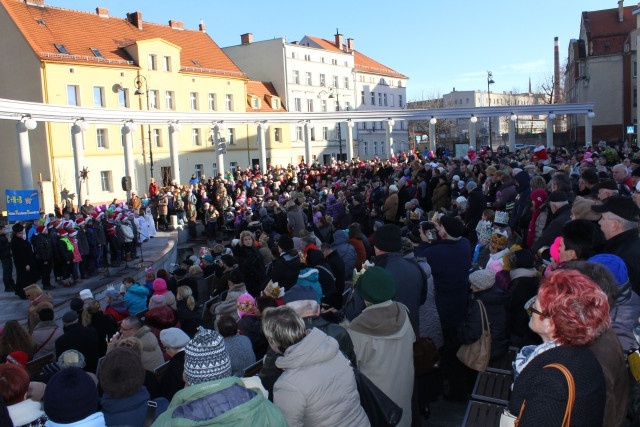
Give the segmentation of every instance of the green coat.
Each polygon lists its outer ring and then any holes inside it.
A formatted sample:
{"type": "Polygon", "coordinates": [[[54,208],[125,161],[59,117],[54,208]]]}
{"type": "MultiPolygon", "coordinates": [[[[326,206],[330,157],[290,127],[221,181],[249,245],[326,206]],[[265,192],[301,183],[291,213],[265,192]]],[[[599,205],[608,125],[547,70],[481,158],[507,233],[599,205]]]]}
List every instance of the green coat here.
{"type": "Polygon", "coordinates": [[[258,390],[245,388],[241,379],[236,377],[231,377],[190,386],[176,393],[171,402],[168,409],[153,423],[152,427],[214,426],[245,426],[286,427],[287,423],[281,411],[258,390]],[[228,402],[241,401],[246,400],[234,407],[224,407],[228,402]]]}

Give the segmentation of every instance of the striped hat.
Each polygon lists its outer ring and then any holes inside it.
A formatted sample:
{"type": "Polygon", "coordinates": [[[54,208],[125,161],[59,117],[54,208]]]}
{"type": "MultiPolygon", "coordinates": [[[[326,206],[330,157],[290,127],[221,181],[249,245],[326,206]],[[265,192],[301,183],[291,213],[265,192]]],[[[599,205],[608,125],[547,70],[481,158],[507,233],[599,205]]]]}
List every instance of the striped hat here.
{"type": "Polygon", "coordinates": [[[185,349],[184,376],[186,381],[189,385],[193,385],[228,377],[232,374],[230,362],[224,343],[222,336],[215,331],[207,329],[200,328],[194,337],[187,345],[185,349]]]}

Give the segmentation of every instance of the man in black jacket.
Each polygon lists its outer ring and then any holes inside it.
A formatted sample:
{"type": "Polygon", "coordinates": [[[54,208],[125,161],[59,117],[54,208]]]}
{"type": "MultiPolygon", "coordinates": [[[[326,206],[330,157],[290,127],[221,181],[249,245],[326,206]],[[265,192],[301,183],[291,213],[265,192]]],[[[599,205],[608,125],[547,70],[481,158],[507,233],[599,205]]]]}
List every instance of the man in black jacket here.
{"type": "Polygon", "coordinates": [[[3,281],[5,288],[5,292],[13,292],[15,287],[15,283],[13,279],[13,263],[11,251],[11,245],[7,237],[8,232],[5,226],[0,227],[0,261],[2,262],[3,274],[3,281]]]}
{"type": "Polygon", "coordinates": [[[640,293],[640,264],[638,261],[640,258],[640,238],[638,232],[638,223],[640,220],[640,210],[631,198],[620,196],[613,196],[606,199],[603,205],[593,205],[591,210],[602,214],[599,224],[607,240],[603,252],[618,255],[624,261],[627,266],[630,284],[636,293],[640,293]]]}
{"type": "Polygon", "coordinates": [[[272,263],[271,278],[274,282],[278,282],[279,286],[284,287],[285,292],[297,282],[299,271],[304,267],[296,250],[293,241],[290,236],[285,234],[279,237],[277,246],[280,254],[272,263]]]}
{"type": "Polygon", "coordinates": [[[17,223],[12,226],[13,234],[11,242],[11,252],[13,257],[13,261],[16,268],[16,279],[15,294],[22,299],[26,299],[23,289],[27,286],[34,283],[37,279],[36,268],[36,264],[31,245],[25,239],[25,232],[22,224],[17,223]]]}
{"type": "Polygon", "coordinates": [[[563,191],[558,190],[552,192],[549,197],[549,204],[552,215],[551,221],[547,225],[538,239],[534,243],[531,249],[534,254],[542,247],[550,247],[556,238],[560,236],[562,228],[570,219],[571,215],[571,206],[567,193],[563,191]]]}
{"type": "Polygon", "coordinates": [[[50,290],[54,288],[51,285],[51,275],[53,260],[53,246],[48,234],[48,230],[49,229],[42,225],[36,228],[37,234],[32,237],[32,244],[37,265],[41,277],[44,290],[50,290]]]}

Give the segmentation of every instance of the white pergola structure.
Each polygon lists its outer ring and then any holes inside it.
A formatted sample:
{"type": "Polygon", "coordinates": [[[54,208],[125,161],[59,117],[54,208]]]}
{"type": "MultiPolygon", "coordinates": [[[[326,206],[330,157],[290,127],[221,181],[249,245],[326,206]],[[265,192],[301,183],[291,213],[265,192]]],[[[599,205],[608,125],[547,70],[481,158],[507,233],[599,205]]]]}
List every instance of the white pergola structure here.
{"type": "MultiPolygon", "coordinates": [[[[518,115],[532,115],[547,116],[547,147],[553,147],[552,123],[557,114],[585,114],[585,133],[587,146],[592,142],[592,123],[594,103],[522,105],[469,108],[399,110],[312,112],[303,113],[299,112],[274,113],[143,111],[66,106],[0,99],[0,119],[17,121],[16,130],[23,188],[31,188],[33,184],[29,146],[28,130],[33,129],[37,122],[73,123],[75,176],[79,177],[82,166],[82,154],[79,143],[82,132],[87,129],[87,124],[120,124],[125,138],[125,165],[132,169],[133,158],[130,134],[139,125],[168,125],[170,140],[170,159],[173,170],[179,171],[177,146],[172,135],[179,130],[182,124],[211,126],[217,148],[220,131],[230,124],[253,124],[257,126],[260,155],[260,166],[266,170],[266,131],[270,123],[305,123],[305,159],[311,159],[311,146],[310,129],[315,122],[347,122],[346,150],[348,159],[353,158],[353,127],[356,122],[387,121],[385,152],[390,158],[395,154],[391,132],[394,125],[401,120],[425,120],[430,122],[430,149],[435,150],[435,126],[436,120],[470,118],[470,145],[475,148],[475,129],[477,118],[494,117],[510,117],[509,148],[515,150],[515,123],[518,115]]],[[[218,150],[218,164],[223,168],[224,151],[218,150]]],[[[76,194],[80,195],[79,179],[76,179],[76,194]]]]}

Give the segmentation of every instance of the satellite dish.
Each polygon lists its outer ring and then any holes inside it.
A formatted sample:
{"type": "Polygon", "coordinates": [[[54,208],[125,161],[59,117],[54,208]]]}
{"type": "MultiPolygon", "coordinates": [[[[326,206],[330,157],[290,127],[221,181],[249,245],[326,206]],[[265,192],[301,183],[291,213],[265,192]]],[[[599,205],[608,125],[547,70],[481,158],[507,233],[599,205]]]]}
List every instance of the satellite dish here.
{"type": "Polygon", "coordinates": [[[114,93],[118,93],[118,92],[123,90],[123,88],[121,84],[117,83],[112,86],[112,90],[114,93]]]}

